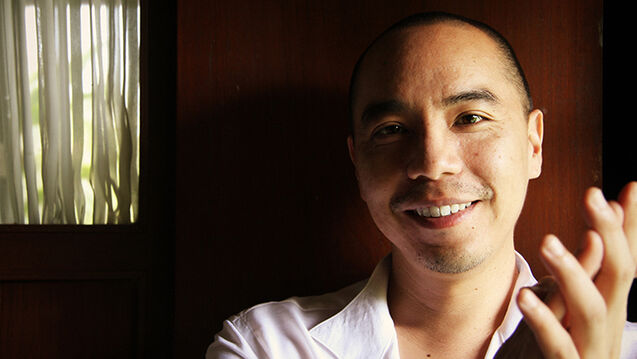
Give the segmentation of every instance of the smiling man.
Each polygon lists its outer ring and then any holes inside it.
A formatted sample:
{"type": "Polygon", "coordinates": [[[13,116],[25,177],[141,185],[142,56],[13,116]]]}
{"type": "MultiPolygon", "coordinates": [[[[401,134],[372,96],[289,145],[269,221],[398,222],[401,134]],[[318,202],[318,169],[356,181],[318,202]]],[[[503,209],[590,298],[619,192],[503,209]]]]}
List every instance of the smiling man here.
{"type": "Polygon", "coordinates": [[[514,249],[514,229],[524,203],[528,181],[540,175],[542,160],[543,114],[533,107],[524,75],[508,43],[489,26],[449,14],[429,13],[412,16],[387,29],[363,54],[354,71],[350,91],[352,134],[347,140],[361,195],[378,227],[392,244],[392,253],[380,263],[368,281],[326,295],[259,305],[230,318],[209,348],[206,358],[532,358],[541,350],[545,358],[628,358],[637,356],[637,329],[625,322],[627,296],[635,269],[635,250],[637,239],[637,183],[628,184],[617,202],[607,202],[596,188],[589,191],[584,203],[590,230],[585,238],[586,248],[577,259],[567,252],[555,236],[546,236],[540,252],[557,285],[543,303],[527,288],[537,284],[524,260],[514,249]]]}

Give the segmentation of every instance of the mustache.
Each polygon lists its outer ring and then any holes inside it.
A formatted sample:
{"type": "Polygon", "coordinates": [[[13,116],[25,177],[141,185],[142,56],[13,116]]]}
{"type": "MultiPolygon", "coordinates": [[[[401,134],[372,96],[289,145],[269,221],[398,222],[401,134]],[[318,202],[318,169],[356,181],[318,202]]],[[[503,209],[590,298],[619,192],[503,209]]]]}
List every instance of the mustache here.
{"type": "Polygon", "coordinates": [[[484,200],[492,198],[494,193],[493,189],[485,183],[468,183],[459,181],[443,182],[436,183],[429,181],[421,181],[410,185],[408,188],[394,196],[390,201],[390,205],[392,209],[399,209],[411,203],[414,203],[429,198],[437,198],[452,197],[464,199],[480,200],[484,200]]]}

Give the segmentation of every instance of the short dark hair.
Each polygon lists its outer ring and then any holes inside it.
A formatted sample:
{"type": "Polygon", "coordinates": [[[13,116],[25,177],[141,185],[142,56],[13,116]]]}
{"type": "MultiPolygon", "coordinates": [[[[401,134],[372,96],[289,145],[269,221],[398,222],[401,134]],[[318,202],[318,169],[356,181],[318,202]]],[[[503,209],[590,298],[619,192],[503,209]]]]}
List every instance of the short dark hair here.
{"type": "Polygon", "coordinates": [[[363,60],[372,47],[388,34],[401,30],[417,26],[430,25],[448,22],[457,22],[467,24],[479,29],[495,41],[498,46],[502,51],[504,58],[508,64],[517,86],[524,99],[523,108],[527,113],[532,110],[533,104],[528,83],[525,75],[512,47],[505,37],[490,26],[482,22],[458,15],[444,12],[425,12],[411,15],[395,23],[373,40],[358,59],[354,67],[351,78],[349,88],[349,107],[350,130],[353,136],[354,130],[353,107],[356,91],[356,86],[363,60]]]}

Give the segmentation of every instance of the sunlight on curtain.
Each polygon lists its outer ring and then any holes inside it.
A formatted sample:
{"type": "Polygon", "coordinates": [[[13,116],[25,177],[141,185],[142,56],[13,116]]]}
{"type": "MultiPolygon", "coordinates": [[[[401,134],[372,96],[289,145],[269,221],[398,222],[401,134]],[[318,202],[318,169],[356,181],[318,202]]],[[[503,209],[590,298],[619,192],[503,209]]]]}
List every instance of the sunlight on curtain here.
{"type": "Polygon", "coordinates": [[[139,135],[139,1],[125,0],[2,0],[0,19],[0,223],[59,224],[110,224],[135,222],[138,214],[139,135]]]}

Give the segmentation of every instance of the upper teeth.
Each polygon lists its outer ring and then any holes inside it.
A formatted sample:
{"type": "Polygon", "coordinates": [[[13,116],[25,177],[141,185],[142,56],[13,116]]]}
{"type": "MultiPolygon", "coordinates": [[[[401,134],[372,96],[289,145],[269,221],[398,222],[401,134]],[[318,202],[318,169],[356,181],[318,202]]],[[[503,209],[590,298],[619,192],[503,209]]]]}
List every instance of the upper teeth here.
{"type": "Polygon", "coordinates": [[[471,202],[439,206],[433,206],[420,208],[416,209],[417,215],[425,217],[436,217],[447,216],[451,214],[456,213],[459,211],[463,210],[471,205],[471,202]]]}

